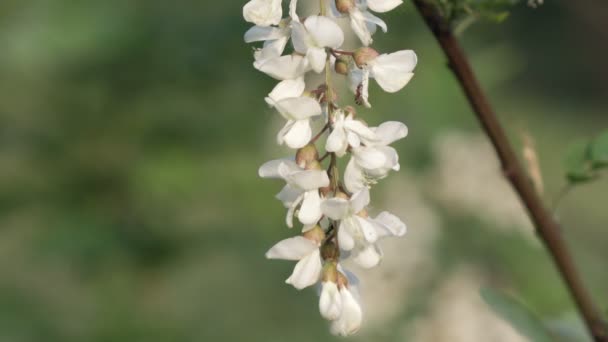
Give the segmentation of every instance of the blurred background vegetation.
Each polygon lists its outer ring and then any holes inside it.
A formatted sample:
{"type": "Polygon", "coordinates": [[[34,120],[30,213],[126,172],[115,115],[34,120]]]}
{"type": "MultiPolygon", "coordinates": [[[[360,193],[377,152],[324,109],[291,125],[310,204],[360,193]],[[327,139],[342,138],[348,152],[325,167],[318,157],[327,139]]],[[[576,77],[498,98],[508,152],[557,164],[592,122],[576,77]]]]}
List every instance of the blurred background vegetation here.
{"type": "MultiPolygon", "coordinates": [[[[280,119],[262,101],[275,82],[252,68],[252,49],[241,40],[248,26],[241,18],[242,1],[148,0],[118,1],[40,1],[2,0],[0,8],[0,341],[264,341],[334,341],[318,312],[315,290],[298,292],[283,283],[294,264],[264,260],[264,252],[278,240],[295,233],[284,228],[284,209],[273,197],[281,185],[257,178],[257,167],[266,161],[289,153],[273,144],[280,119]]],[[[378,210],[386,207],[400,215],[410,228],[407,236],[386,246],[386,263],[361,279],[368,316],[363,331],[352,341],[526,341],[487,308],[478,295],[479,287],[489,286],[508,290],[530,307],[563,341],[585,341],[571,301],[512,193],[500,177],[500,170],[434,40],[410,3],[382,17],[389,23],[390,33],[375,35],[380,50],[415,49],[420,59],[416,77],[405,90],[394,96],[372,89],[374,111],[364,115],[371,125],[387,120],[403,120],[410,128],[410,137],[398,143],[403,168],[372,192],[378,210]]],[[[462,41],[512,140],[521,149],[524,134],[534,138],[544,177],[546,198],[552,198],[564,184],[562,154],[572,142],[593,136],[608,126],[608,7],[604,2],[588,1],[550,1],[536,10],[521,4],[503,24],[482,23],[470,27],[462,41]]],[[[604,312],[608,309],[607,180],[578,188],[563,201],[557,214],[585,280],[604,312]]]]}

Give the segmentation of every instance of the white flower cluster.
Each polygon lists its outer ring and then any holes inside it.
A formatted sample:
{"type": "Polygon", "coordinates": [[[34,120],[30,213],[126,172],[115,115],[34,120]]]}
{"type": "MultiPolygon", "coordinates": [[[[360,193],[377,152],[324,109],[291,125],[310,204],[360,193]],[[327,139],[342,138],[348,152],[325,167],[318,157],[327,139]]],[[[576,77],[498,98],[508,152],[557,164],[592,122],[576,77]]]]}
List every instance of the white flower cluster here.
{"type": "Polygon", "coordinates": [[[383,55],[369,47],[378,25],[385,33],[388,26],[371,12],[388,12],[401,4],[403,0],[320,0],[321,14],[304,17],[297,15],[297,0],[290,0],[288,17],[283,18],[282,0],[251,0],[243,8],[244,19],[255,25],[245,33],[245,42],[263,42],[262,47],[255,50],[254,68],[280,81],[265,99],[287,121],[278,134],[277,143],[296,150],[296,157],[270,161],[261,166],[258,173],[261,177],[282,179],[287,183],[276,197],[287,207],[286,225],[293,228],[295,217],[303,226],[301,235],[280,241],[267,252],[266,258],[298,261],[287,282],[299,290],[317,284],[320,288],[319,308],[322,316],[330,321],[332,334],[349,335],[360,329],[363,315],[358,295],[356,278],[341,265],[347,258],[364,268],[372,268],[380,262],[382,254],[377,242],[382,238],[404,236],[407,227],[399,218],[385,211],[372,218],[367,211],[370,201],[370,187],[400,166],[396,150],[388,145],[407,136],[407,127],[402,123],[393,121],[370,127],[357,117],[355,109],[351,106],[341,107],[331,83],[334,74],[346,76],[357,104],[370,107],[368,88],[370,79],[375,79],[380,88],[388,92],[398,92],[411,80],[417,61],[415,53],[411,49],[383,55]],[[360,40],[362,46],[353,51],[341,50],[344,40],[344,33],[338,24],[338,20],[348,20],[353,32],[360,40]],[[326,74],[325,83],[308,88],[304,77],[309,72],[326,74]],[[347,155],[351,155],[341,179],[337,160],[347,155]],[[316,145],[325,133],[324,155],[320,156],[316,145]],[[313,137],[313,120],[322,120],[324,125],[313,137]],[[293,47],[291,53],[284,53],[290,40],[293,47]]]}

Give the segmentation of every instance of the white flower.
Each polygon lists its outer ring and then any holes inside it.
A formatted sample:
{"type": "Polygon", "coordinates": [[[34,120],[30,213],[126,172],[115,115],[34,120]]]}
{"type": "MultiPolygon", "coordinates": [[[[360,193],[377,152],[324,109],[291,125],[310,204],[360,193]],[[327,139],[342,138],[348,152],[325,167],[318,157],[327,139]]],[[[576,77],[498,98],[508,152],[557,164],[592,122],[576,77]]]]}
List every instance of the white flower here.
{"type": "Polygon", "coordinates": [[[368,9],[375,12],[382,13],[387,12],[402,4],[403,0],[355,0],[353,6],[347,11],[350,18],[351,27],[356,35],[358,36],[364,46],[369,46],[373,41],[372,36],[375,32],[378,25],[385,33],[388,30],[385,22],[381,19],[373,15],[368,9]]]}
{"type": "Polygon", "coordinates": [[[375,141],[377,138],[374,132],[359,120],[355,120],[352,114],[346,115],[343,110],[339,110],[334,113],[333,129],[326,142],[326,152],[335,152],[338,157],[342,157],[346,152],[349,146],[356,148],[360,146],[362,141],[375,141]]]}
{"type": "MultiPolygon", "coordinates": [[[[270,57],[258,55],[258,59],[254,62],[254,68],[278,80],[283,80],[296,79],[303,76],[307,72],[310,70],[310,65],[307,59],[299,55],[288,55],[276,57],[270,57]]],[[[268,55],[272,55],[269,51],[268,55]]]]}
{"type": "Polygon", "coordinates": [[[293,227],[293,217],[296,209],[299,205],[298,219],[305,225],[316,224],[322,217],[321,206],[321,199],[318,189],[330,185],[326,170],[306,170],[300,167],[292,160],[283,159],[268,162],[261,166],[259,170],[259,175],[264,178],[279,178],[285,180],[287,183],[282,190],[278,193],[276,197],[283,202],[284,206],[288,209],[286,220],[288,227],[293,227]]]}
{"type": "Polygon", "coordinates": [[[292,285],[299,290],[315,284],[320,280],[322,268],[322,261],[319,249],[319,244],[302,236],[298,236],[283,240],[276,244],[266,253],[266,257],[270,259],[296,260],[298,261],[291,275],[285,282],[292,285]]]}
{"type": "Polygon", "coordinates": [[[278,27],[272,26],[254,26],[247,31],[244,36],[245,43],[249,43],[263,41],[264,43],[262,49],[256,49],[254,56],[256,61],[260,63],[270,59],[280,57],[283,53],[291,35],[291,28],[289,20],[282,20],[278,27]]]}
{"type": "Polygon", "coordinates": [[[277,142],[281,145],[284,143],[291,148],[297,149],[303,147],[308,144],[312,136],[312,129],[310,123],[310,118],[316,116],[321,115],[323,111],[319,103],[314,99],[309,97],[303,96],[305,85],[303,78],[299,78],[294,80],[287,80],[280,82],[266,98],[266,102],[277,109],[277,111],[288,121],[285,125],[279,132],[277,136],[277,142]]]}
{"type": "Polygon", "coordinates": [[[341,29],[333,20],[323,16],[311,16],[306,19],[303,24],[295,21],[292,24],[292,41],[295,51],[304,55],[309,62],[311,67],[315,72],[320,73],[324,69],[327,58],[327,54],[325,48],[339,48],[342,44],[344,40],[344,35],[341,29]]]}
{"type": "Polygon", "coordinates": [[[407,85],[414,75],[413,71],[417,63],[417,57],[413,50],[403,50],[389,54],[383,54],[369,61],[361,68],[353,67],[349,73],[349,78],[351,90],[356,93],[360,93],[364,103],[369,107],[368,96],[368,86],[369,78],[374,78],[380,87],[385,91],[390,93],[394,93],[400,90],[407,85]]]}
{"type": "Polygon", "coordinates": [[[342,301],[341,296],[336,283],[331,281],[323,281],[322,286],[319,302],[319,309],[322,316],[326,319],[331,320],[335,320],[339,318],[342,312],[342,301]]]}
{"type": "Polygon", "coordinates": [[[395,141],[406,137],[408,133],[408,129],[403,123],[391,121],[384,123],[377,127],[371,129],[375,134],[378,140],[365,141],[365,145],[352,149],[352,156],[345,170],[344,181],[347,190],[351,192],[357,192],[364,188],[366,188],[377,180],[386,177],[391,170],[397,171],[400,169],[399,158],[396,150],[388,145],[395,141]]]}
{"type": "Polygon", "coordinates": [[[338,319],[334,320],[331,325],[331,332],[336,335],[346,336],[351,335],[357,332],[361,326],[363,315],[360,303],[357,300],[347,286],[344,286],[339,289],[340,296],[341,298],[342,310],[338,319]]]}
{"type": "Polygon", "coordinates": [[[243,8],[243,16],[245,20],[259,26],[263,26],[278,25],[282,17],[282,7],[281,0],[250,0],[243,8]]]}

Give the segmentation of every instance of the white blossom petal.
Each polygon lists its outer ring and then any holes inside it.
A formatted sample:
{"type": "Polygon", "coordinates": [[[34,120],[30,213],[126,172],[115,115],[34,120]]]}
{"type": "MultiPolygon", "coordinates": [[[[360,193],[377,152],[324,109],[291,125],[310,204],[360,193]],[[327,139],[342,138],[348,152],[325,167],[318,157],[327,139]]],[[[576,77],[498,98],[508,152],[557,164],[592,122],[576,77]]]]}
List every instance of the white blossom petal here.
{"type": "Polygon", "coordinates": [[[244,38],[245,42],[250,43],[260,41],[275,40],[283,37],[283,30],[279,28],[275,27],[267,26],[256,26],[258,25],[252,27],[245,33],[244,38]]]}
{"type": "Polygon", "coordinates": [[[278,25],[282,18],[282,11],[281,0],[250,0],[243,8],[243,16],[246,21],[262,26],[278,25]]]}
{"type": "Polygon", "coordinates": [[[339,125],[335,125],[333,130],[328,137],[326,143],[326,152],[335,152],[338,157],[342,157],[346,152],[348,145],[345,132],[340,123],[339,125]]]}
{"type": "Polygon", "coordinates": [[[360,40],[364,46],[368,46],[372,44],[373,41],[372,36],[367,24],[367,21],[362,11],[356,8],[350,12],[350,21],[351,27],[353,31],[357,36],[360,40]]]}
{"type": "Polygon", "coordinates": [[[315,284],[320,279],[322,268],[322,262],[319,249],[318,248],[299,261],[296,265],[292,274],[286,281],[287,284],[291,284],[296,288],[301,290],[302,289],[315,284]]]}
{"type": "Polygon", "coordinates": [[[375,12],[382,13],[384,13],[392,10],[403,3],[403,1],[401,0],[367,0],[367,4],[370,9],[375,12]]]}
{"type": "Polygon", "coordinates": [[[325,68],[327,58],[327,54],[323,48],[309,48],[307,52],[306,51],[306,56],[309,62],[312,69],[317,73],[321,73],[325,68]]]}
{"type": "Polygon", "coordinates": [[[367,11],[363,11],[362,14],[366,22],[371,25],[374,28],[370,30],[368,25],[368,29],[372,35],[375,31],[376,26],[379,26],[385,33],[389,30],[385,22],[381,19],[375,16],[371,13],[367,11]]]}
{"type": "Polygon", "coordinates": [[[290,159],[279,159],[266,162],[259,168],[258,173],[260,177],[265,178],[284,178],[285,172],[291,173],[292,172],[301,171],[301,167],[297,166],[296,162],[290,159]],[[282,169],[282,172],[279,171],[282,169]]]}
{"type": "Polygon", "coordinates": [[[383,228],[378,231],[380,237],[393,236],[400,237],[406,234],[407,228],[405,224],[396,216],[386,211],[384,211],[373,220],[383,228]]]}
{"type": "Polygon", "coordinates": [[[300,260],[312,253],[314,251],[318,249],[318,245],[312,241],[301,236],[297,236],[291,238],[285,239],[279,242],[269,249],[265,254],[266,258],[271,259],[294,260],[300,260]]]}
{"type": "Polygon", "coordinates": [[[349,251],[353,249],[355,245],[355,241],[350,231],[351,229],[349,221],[353,218],[348,218],[340,222],[338,233],[337,235],[340,248],[346,251],[349,251]]]}
{"type": "Polygon", "coordinates": [[[384,153],[375,147],[362,147],[353,149],[353,154],[358,164],[363,168],[367,170],[371,170],[383,167],[386,163],[386,157],[384,153]]]}
{"type": "Polygon", "coordinates": [[[353,214],[359,213],[361,211],[370,204],[370,194],[368,189],[366,188],[365,188],[353,194],[350,201],[351,209],[353,214]]]}
{"type": "Polygon", "coordinates": [[[296,79],[304,75],[309,69],[308,61],[304,57],[297,55],[287,55],[279,57],[261,60],[254,62],[254,67],[257,69],[278,80],[296,79]]]}
{"type": "Polygon", "coordinates": [[[415,53],[411,50],[404,50],[389,54],[384,54],[375,59],[371,66],[372,75],[382,89],[390,93],[396,92],[400,90],[410,81],[413,76],[413,71],[417,63],[417,58],[415,53]]]}
{"type": "Polygon", "coordinates": [[[317,47],[322,48],[328,47],[333,48],[339,48],[344,43],[344,35],[342,30],[338,24],[333,20],[324,16],[310,16],[305,20],[304,24],[314,42],[317,47]]]}
{"type": "Polygon", "coordinates": [[[276,102],[283,100],[283,99],[300,97],[304,93],[305,87],[305,80],[301,77],[293,80],[286,80],[282,81],[276,85],[266,99],[266,101],[269,105],[274,106],[276,102]]]}
{"type": "Polygon", "coordinates": [[[322,288],[320,297],[319,302],[319,309],[322,317],[328,320],[334,320],[338,319],[342,311],[342,301],[341,296],[336,283],[330,282],[322,282],[322,288]]]}
{"type": "Polygon", "coordinates": [[[339,319],[332,322],[331,328],[331,332],[336,335],[347,336],[356,333],[360,328],[362,321],[362,311],[360,305],[349,290],[348,288],[344,287],[340,289],[340,291],[342,302],[342,312],[339,319]]]}
{"type": "Polygon", "coordinates": [[[303,201],[298,214],[298,218],[302,224],[307,225],[311,225],[316,223],[320,220],[322,216],[321,207],[321,199],[318,190],[313,190],[305,192],[303,201]]]}
{"type": "Polygon", "coordinates": [[[392,121],[383,123],[374,129],[375,134],[378,138],[380,140],[374,143],[376,145],[388,145],[396,141],[406,137],[408,134],[408,129],[406,125],[400,122],[392,121]]]}
{"type": "Polygon", "coordinates": [[[362,248],[357,250],[353,255],[353,261],[363,268],[370,268],[374,267],[378,265],[382,257],[382,255],[375,245],[371,244],[373,245],[368,245],[362,248]]]}
{"type": "Polygon", "coordinates": [[[284,143],[289,147],[295,149],[302,148],[308,144],[312,137],[312,130],[309,119],[295,121],[295,122],[291,128],[283,137],[284,143]]]}
{"type": "Polygon", "coordinates": [[[345,170],[344,177],[344,183],[346,188],[349,192],[353,193],[357,192],[366,187],[365,176],[363,171],[356,162],[355,158],[351,158],[345,170]]]}
{"type": "Polygon", "coordinates": [[[377,241],[378,235],[376,227],[369,219],[360,217],[355,215],[354,218],[357,222],[361,233],[363,237],[367,243],[373,243],[377,241]]]}
{"type": "Polygon", "coordinates": [[[286,216],[286,224],[289,228],[293,228],[293,219],[296,207],[303,201],[304,195],[303,193],[295,199],[291,204],[288,209],[286,216]]]}
{"type": "Polygon", "coordinates": [[[316,190],[322,187],[329,186],[330,182],[329,178],[326,171],[322,170],[306,170],[304,171],[296,172],[291,174],[286,177],[287,182],[305,191],[316,190]]]}
{"type": "Polygon", "coordinates": [[[340,220],[344,218],[349,214],[350,204],[348,200],[340,198],[330,198],[332,199],[327,199],[323,202],[321,206],[323,214],[333,220],[340,220]]]}
{"type": "Polygon", "coordinates": [[[322,109],[319,103],[315,99],[308,97],[297,97],[293,98],[289,98],[278,101],[275,105],[276,109],[285,117],[292,120],[300,120],[307,119],[311,117],[321,115],[322,113],[322,109]]]}

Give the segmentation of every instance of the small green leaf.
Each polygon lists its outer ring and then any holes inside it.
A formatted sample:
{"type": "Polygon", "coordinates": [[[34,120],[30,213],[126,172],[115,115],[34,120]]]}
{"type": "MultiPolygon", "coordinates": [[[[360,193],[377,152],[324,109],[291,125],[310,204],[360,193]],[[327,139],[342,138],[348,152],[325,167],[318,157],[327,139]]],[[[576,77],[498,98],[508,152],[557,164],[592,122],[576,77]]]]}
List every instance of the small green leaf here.
{"type": "Polygon", "coordinates": [[[489,288],[480,288],[480,294],[485,303],[489,306],[500,316],[506,321],[510,323],[521,335],[528,337],[531,341],[538,342],[552,342],[553,340],[543,324],[527,307],[511,295],[489,288]]]}
{"type": "Polygon", "coordinates": [[[568,150],[564,161],[566,169],[566,178],[572,183],[579,183],[591,181],[596,178],[596,176],[592,169],[592,163],[590,157],[590,145],[586,142],[578,142],[570,146],[568,150]]]}
{"type": "Polygon", "coordinates": [[[591,159],[595,168],[601,168],[608,167],[608,130],[592,141],[590,150],[591,159]]]}

